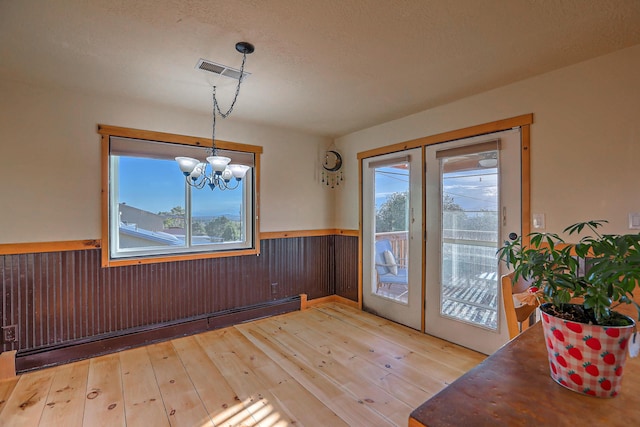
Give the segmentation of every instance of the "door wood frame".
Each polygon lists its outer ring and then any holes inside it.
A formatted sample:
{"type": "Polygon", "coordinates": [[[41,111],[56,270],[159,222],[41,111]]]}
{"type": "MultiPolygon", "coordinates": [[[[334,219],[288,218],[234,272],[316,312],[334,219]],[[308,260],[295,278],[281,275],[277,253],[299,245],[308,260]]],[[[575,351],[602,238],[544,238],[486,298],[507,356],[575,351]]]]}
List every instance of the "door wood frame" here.
{"type": "MultiPolygon", "coordinates": [[[[528,236],[531,230],[530,189],[530,127],[534,121],[533,113],[530,113],[509,118],[481,124],[402,142],[357,153],[358,165],[359,197],[359,212],[358,255],[359,262],[358,281],[358,308],[362,309],[363,284],[362,280],[363,274],[363,265],[362,261],[363,251],[363,185],[362,176],[363,160],[375,156],[417,148],[422,148],[422,163],[424,168],[425,146],[497,132],[519,127],[521,131],[521,217],[523,243],[528,244],[528,236]]],[[[423,262],[422,271],[422,293],[421,298],[424,302],[425,290],[424,272],[425,267],[423,262]]],[[[424,334],[425,326],[425,316],[423,307],[421,318],[421,330],[424,334]]],[[[422,206],[423,212],[426,207],[426,193],[422,190],[422,206]]],[[[423,237],[422,246],[423,255],[426,250],[426,241],[423,237]]],[[[423,214],[422,223],[423,236],[425,228],[425,215],[423,214]]],[[[422,172],[422,184],[424,190],[426,177],[422,172]]]]}

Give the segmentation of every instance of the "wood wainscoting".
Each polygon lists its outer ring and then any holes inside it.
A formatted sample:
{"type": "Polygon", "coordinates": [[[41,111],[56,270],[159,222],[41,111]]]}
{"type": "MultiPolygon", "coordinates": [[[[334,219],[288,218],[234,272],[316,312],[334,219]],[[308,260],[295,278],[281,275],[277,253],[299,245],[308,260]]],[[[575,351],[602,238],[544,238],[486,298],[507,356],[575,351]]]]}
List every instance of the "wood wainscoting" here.
{"type": "Polygon", "coordinates": [[[315,426],[406,426],[412,410],[483,360],[484,356],[342,304],[325,303],[303,310],[56,367],[23,374],[17,378],[0,381],[0,420],[10,426],[172,426],[199,427],[219,425],[266,426],[304,425],[315,426]]]}
{"type": "MultiPolygon", "coordinates": [[[[66,361],[58,350],[83,345],[85,357],[125,348],[114,344],[127,342],[127,337],[140,337],[141,332],[152,333],[154,341],[171,338],[211,328],[208,320],[241,308],[253,309],[306,294],[312,299],[336,295],[357,301],[358,256],[358,234],[334,230],[264,234],[260,242],[261,256],[240,256],[102,268],[99,241],[0,245],[0,290],[3,296],[0,308],[2,327],[16,327],[16,341],[0,342],[0,352],[17,350],[16,368],[19,372],[66,361]]],[[[244,317],[241,321],[267,315],[263,313],[252,317],[244,317]]],[[[145,337],[137,345],[145,343],[145,337]]]]}

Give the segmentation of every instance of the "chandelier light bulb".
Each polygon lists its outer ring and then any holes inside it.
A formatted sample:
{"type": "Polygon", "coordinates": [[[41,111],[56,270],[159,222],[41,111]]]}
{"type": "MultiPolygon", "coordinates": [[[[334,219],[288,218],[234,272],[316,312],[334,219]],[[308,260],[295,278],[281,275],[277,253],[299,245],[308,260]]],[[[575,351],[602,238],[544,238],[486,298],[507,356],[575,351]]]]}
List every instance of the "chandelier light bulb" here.
{"type": "Polygon", "coordinates": [[[246,174],[246,173],[250,168],[249,166],[237,164],[233,164],[228,166],[232,174],[236,179],[237,180],[241,180],[246,174]]]}
{"type": "Polygon", "coordinates": [[[231,159],[227,157],[217,156],[210,156],[206,158],[210,164],[213,170],[217,175],[221,175],[224,170],[226,169],[227,165],[231,160],[231,159]]]}
{"type": "Polygon", "coordinates": [[[222,173],[221,178],[227,183],[230,181],[233,176],[231,170],[228,168],[226,168],[222,173]]]}
{"type": "Polygon", "coordinates": [[[189,176],[200,162],[199,160],[193,158],[185,157],[176,157],[175,159],[178,163],[181,170],[185,176],[189,176]]]}
{"type": "Polygon", "coordinates": [[[197,180],[204,172],[206,167],[207,166],[203,163],[198,163],[189,176],[190,176],[193,181],[197,180]]]}

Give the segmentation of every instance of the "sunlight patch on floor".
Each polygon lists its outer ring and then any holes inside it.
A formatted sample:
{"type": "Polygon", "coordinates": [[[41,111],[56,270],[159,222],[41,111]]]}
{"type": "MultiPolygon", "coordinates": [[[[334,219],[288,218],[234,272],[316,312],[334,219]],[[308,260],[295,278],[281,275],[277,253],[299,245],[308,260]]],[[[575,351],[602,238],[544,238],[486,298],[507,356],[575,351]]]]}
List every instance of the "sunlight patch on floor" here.
{"type": "Polygon", "coordinates": [[[289,417],[283,416],[265,399],[261,398],[257,401],[251,398],[227,408],[225,408],[211,417],[215,425],[224,426],[253,426],[258,425],[266,427],[284,427],[290,425],[289,417]]]}

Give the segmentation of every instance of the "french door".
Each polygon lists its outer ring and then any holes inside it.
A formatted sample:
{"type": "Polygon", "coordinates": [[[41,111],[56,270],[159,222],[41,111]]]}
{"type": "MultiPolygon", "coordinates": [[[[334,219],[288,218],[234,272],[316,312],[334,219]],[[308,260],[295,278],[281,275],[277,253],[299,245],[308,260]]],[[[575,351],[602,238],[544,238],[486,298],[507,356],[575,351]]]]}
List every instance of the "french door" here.
{"type": "Polygon", "coordinates": [[[521,135],[519,127],[501,132],[431,145],[411,150],[363,159],[362,168],[363,309],[416,329],[422,329],[424,319],[424,332],[489,355],[509,340],[499,283],[500,276],[507,273],[498,262],[495,251],[511,232],[521,235],[521,135]]]}
{"type": "Polygon", "coordinates": [[[511,232],[521,235],[521,190],[520,129],[514,129],[492,134],[428,146],[425,153],[426,169],[425,207],[426,217],[425,286],[425,332],[490,355],[508,340],[499,282],[500,276],[505,273],[497,261],[496,250],[511,232]]]}
{"type": "Polygon", "coordinates": [[[362,218],[363,228],[363,309],[415,329],[421,329],[423,300],[422,292],[422,152],[419,148],[396,153],[364,159],[362,168],[363,210],[362,218]]]}

